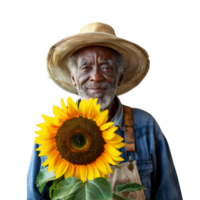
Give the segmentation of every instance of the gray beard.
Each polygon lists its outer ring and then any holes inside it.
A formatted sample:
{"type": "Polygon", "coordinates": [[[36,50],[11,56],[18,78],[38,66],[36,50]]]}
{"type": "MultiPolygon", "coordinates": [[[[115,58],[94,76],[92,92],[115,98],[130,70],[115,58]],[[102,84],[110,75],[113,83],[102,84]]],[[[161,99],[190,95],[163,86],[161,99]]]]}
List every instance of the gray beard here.
{"type": "MultiPolygon", "coordinates": [[[[97,87],[101,86],[101,87],[105,88],[105,93],[104,97],[102,93],[89,94],[87,91],[87,83],[85,83],[85,85],[84,83],[80,89],[77,85],[77,87],[78,93],[82,100],[85,99],[87,100],[91,98],[98,98],[97,104],[100,104],[100,108],[101,110],[105,110],[111,103],[115,96],[116,92],[116,87],[117,89],[116,83],[115,83],[112,85],[108,83],[104,83],[98,84],[100,83],[95,83],[92,85],[93,87],[97,87]]],[[[89,86],[91,87],[91,85],[89,86]]]]}

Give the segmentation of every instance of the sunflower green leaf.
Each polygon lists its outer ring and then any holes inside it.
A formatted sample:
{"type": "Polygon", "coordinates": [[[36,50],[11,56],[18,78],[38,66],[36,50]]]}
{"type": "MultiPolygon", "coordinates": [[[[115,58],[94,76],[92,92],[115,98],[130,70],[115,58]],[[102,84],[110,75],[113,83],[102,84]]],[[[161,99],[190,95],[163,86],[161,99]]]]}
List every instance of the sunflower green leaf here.
{"type": "Polygon", "coordinates": [[[46,168],[42,169],[41,169],[38,175],[35,184],[36,182],[36,185],[39,189],[40,193],[41,193],[45,185],[48,181],[51,181],[56,179],[56,174],[53,173],[53,171],[49,172],[48,173],[48,169],[46,168]]]}
{"type": "Polygon", "coordinates": [[[135,183],[126,183],[122,184],[120,183],[116,186],[117,192],[115,193],[119,194],[119,193],[127,191],[134,192],[141,190],[146,190],[146,188],[139,184],[135,183]]]}
{"type": "Polygon", "coordinates": [[[52,198],[52,193],[54,189],[55,189],[57,184],[62,180],[64,179],[64,176],[61,177],[53,181],[53,183],[49,189],[49,197],[52,198]]]}
{"type": "Polygon", "coordinates": [[[133,198],[123,197],[119,195],[113,193],[113,200],[137,200],[133,198]]]}
{"type": "Polygon", "coordinates": [[[112,191],[110,183],[104,178],[98,178],[94,179],[91,181],[87,181],[84,183],[80,180],[74,177],[71,177],[61,181],[57,184],[57,187],[54,192],[52,200],[62,199],[73,200],[110,200],[112,197],[112,191]]]}

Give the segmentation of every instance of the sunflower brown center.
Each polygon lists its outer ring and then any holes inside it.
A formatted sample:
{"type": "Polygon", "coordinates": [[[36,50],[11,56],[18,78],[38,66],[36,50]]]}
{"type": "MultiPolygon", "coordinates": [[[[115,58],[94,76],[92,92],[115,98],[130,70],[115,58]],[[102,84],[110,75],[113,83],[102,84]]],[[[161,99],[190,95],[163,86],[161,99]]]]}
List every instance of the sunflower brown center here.
{"type": "Polygon", "coordinates": [[[87,141],[87,137],[85,137],[85,135],[81,133],[76,133],[78,134],[73,134],[70,139],[70,144],[76,149],[80,150],[84,148],[87,144],[88,143],[87,141]]]}
{"type": "Polygon", "coordinates": [[[105,143],[103,138],[102,137],[102,133],[99,128],[93,120],[89,120],[86,118],[79,117],[81,118],[75,118],[65,121],[61,127],[59,129],[56,138],[57,148],[60,153],[62,157],[73,164],[77,164],[79,165],[92,163],[94,161],[100,156],[104,149],[104,145],[105,143]]]}

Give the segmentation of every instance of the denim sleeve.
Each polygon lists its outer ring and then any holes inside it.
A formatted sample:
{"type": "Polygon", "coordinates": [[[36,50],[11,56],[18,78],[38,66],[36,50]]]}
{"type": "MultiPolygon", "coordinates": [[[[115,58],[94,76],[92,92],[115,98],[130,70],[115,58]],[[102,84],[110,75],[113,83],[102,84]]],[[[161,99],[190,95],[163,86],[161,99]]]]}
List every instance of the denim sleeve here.
{"type": "Polygon", "coordinates": [[[34,147],[33,150],[29,167],[27,178],[27,200],[50,200],[48,194],[48,188],[46,185],[44,188],[42,194],[40,194],[38,189],[35,183],[36,179],[37,176],[40,170],[41,166],[41,161],[40,157],[38,157],[39,152],[34,149],[38,148],[38,145],[34,143],[34,147]]]}
{"type": "Polygon", "coordinates": [[[166,139],[162,133],[159,133],[159,138],[156,143],[156,150],[153,161],[154,169],[152,179],[153,187],[152,195],[153,195],[152,199],[155,200],[182,200],[182,197],[178,179],[177,175],[172,158],[168,143],[166,139]]]}

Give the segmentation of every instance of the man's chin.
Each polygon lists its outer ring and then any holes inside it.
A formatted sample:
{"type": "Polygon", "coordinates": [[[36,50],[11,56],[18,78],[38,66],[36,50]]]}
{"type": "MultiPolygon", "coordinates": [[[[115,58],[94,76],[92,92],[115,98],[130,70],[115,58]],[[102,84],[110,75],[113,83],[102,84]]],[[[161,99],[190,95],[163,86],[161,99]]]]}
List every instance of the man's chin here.
{"type": "Polygon", "coordinates": [[[88,99],[91,98],[105,99],[104,98],[105,95],[101,93],[89,93],[86,95],[88,99]]]}

